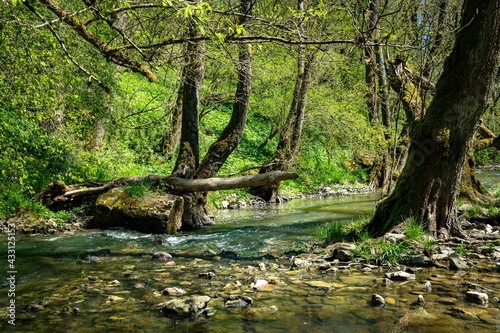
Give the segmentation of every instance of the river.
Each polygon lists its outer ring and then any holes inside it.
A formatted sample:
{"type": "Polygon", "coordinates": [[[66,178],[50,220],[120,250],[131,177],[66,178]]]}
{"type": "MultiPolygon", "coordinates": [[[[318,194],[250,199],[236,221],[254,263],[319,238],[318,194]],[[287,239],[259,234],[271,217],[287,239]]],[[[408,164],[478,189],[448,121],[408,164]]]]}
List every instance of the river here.
{"type": "MultiPolygon", "coordinates": [[[[0,332],[298,332],[500,332],[500,313],[498,301],[482,307],[465,302],[463,282],[474,282],[488,288],[494,296],[500,297],[500,273],[496,270],[486,270],[474,266],[469,272],[458,273],[436,268],[425,269],[417,275],[417,280],[409,283],[397,283],[390,287],[382,286],[383,271],[373,270],[327,273],[317,270],[290,270],[290,263],[279,259],[285,251],[302,249],[315,240],[314,233],[319,225],[335,220],[349,221],[372,213],[377,197],[376,193],[358,195],[297,200],[281,205],[217,211],[215,225],[198,232],[183,233],[176,236],[162,235],[147,235],[121,229],[80,231],[70,235],[15,236],[15,266],[9,267],[6,254],[0,268],[6,275],[0,286],[0,332]],[[213,310],[212,316],[195,320],[173,320],[164,316],[158,306],[172,297],[161,293],[165,287],[180,287],[189,295],[207,295],[213,297],[209,305],[213,310]],[[251,297],[254,304],[244,309],[230,309],[223,306],[223,299],[217,295],[239,294],[251,297]],[[175,266],[151,261],[151,255],[156,251],[164,251],[173,255],[175,266]],[[264,291],[255,291],[250,284],[257,279],[275,280],[276,284],[264,291]],[[372,293],[379,293],[387,299],[385,308],[373,308],[370,303],[372,293]],[[426,304],[423,309],[415,304],[418,294],[424,294],[426,304]],[[236,253],[238,257],[220,258],[213,256],[224,250],[228,253],[236,253]],[[432,282],[433,291],[424,293],[421,288],[426,281],[432,282]],[[203,272],[214,272],[212,280],[200,277],[203,272]]],[[[495,184],[497,170],[483,173],[489,176],[488,186],[495,184]]],[[[7,246],[2,246],[3,253],[8,253],[7,246]]]]}

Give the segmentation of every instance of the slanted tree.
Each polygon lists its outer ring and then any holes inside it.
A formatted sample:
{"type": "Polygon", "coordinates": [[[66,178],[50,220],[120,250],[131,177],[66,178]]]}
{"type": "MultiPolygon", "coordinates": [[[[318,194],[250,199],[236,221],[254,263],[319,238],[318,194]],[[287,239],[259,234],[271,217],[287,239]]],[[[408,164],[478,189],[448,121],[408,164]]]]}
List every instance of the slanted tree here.
{"type": "Polygon", "coordinates": [[[473,1],[466,0],[463,7],[461,25],[452,51],[445,61],[443,72],[436,86],[435,95],[426,113],[421,120],[414,121],[411,131],[412,135],[408,159],[392,193],[380,202],[370,223],[366,226],[366,230],[375,235],[381,235],[400,223],[405,217],[413,216],[426,223],[430,234],[436,236],[463,235],[458,221],[456,203],[459,192],[461,177],[467,153],[471,145],[481,117],[488,107],[494,82],[500,65],[500,3],[496,0],[473,1]]]}
{"type": "MultiPolygon", "coordinates": [[[[314,53],[304,45],[299,44],[297,58],[297,68],[294,91],[290,108],[286,121],[280,132],[279,141],[272,160],[260,168],[260,173],[264,173],[279,170],[284,171],[288,170],[300,144],[307,105],[307,96],[311,83],[311,77],[313,69],[314,53]]],[[[273,184],[269,186],[252,188],[252,193],[268,202],[274,203],[281,200],[278,191],[278,184],[273,184]]],[[[304,26],[304,17],[301,17],[298,26],[298,34],[302,37],[304,26]]],[[[298,0],[297,10],[303,13],[305,9],[304,0],[298,0]]]]}

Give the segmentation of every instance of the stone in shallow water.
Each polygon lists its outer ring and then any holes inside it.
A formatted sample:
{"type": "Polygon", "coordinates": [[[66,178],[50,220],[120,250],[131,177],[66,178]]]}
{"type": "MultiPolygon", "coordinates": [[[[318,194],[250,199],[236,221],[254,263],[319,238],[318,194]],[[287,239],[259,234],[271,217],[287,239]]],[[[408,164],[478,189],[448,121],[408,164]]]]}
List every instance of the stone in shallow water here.
{"type": "Polygon", "coordinates": [[[165,252],[155,252],[152,256],[152,260],[154,261],[165,262],[173,260],[173,257],[169,254],[165,252]]]}
{"type": "Polygon", "coordinates": [[[483,293],[475,291],[467,291],[466,296],[466,300],[472,303],[479,304],[486,304],[488,301],[488,295],[485,293],[483,293]]]}
{"type": "Polygon", "coordinates": [[[385,273],[385,277],[391,280],[396,281],[410,281],[415,280],[415,274],[408,273],[404,271],[399,271],[395,272],[385,273]]]}
{"type": "Polygon", "coordinates": [[[181,296],[187,293],[182,289],[175,287],[171,287],[173,288],[166,288],[162,291],[163,295],[176,296],[181,296]]]}
{"type": "Polygon", "coordinates": [[[113,303],[117,303],[126,301],[125,300],[125,298],[118,296],[114,295],[110,295],[107,300],[106,304],[113,303]]]}
{"type": "Polygon", "coordinates": [[[168,317],[172,316],[179,317],[193,317],[198,315],[203,312],[206,308],[211,298],[208,296],[193,296],[189,297],[174,299],[164,304],[162,311],[164,315],[168,317]]]}
{"type": "Polygon", "coordinates": [[[429,281],[427,281],[424,285],[422,289],[427,292],[431,292],[432,291],[431,282],[429,281]]]}
{"type": "Polygon", "coordinates": [[[252,284],[252,288],[255,289],[260,289],[265,286],[269,284],[267,280],[259,279],[258,279],[253,283],[252,284]]]}
{"type": "Polygon", "coordinates": [[[247,296],[239,295],[229,295],[227,300],[225,304],[226,307],[231,308],[239,308],[246,307],[252,304],[253,303],[253,299],[247,296]]]}
{"type": "Polygon", "coordinates": [[[373,294],[371,298],[371,302],[373,306],[379,307],[383,307],[385,305],[385,301],[383,297],[377,294],[373,294]]]}
{"type": "Polygon", "coordinates": [[[469,268],[465,263],[465,262],[461,260],[459,256],[454,252],[448,255],[449,265],[450,265],[450,269],[455,270],[462,270],[467,271],[470,269],[469,268]]]}

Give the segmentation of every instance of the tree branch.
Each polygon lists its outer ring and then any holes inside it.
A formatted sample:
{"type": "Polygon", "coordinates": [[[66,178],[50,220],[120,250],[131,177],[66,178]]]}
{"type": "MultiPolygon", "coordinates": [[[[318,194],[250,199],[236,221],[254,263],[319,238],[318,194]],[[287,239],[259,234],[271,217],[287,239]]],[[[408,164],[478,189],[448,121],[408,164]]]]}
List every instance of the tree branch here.
{"type": "Polygon", "coordinates": [[[98,79],[89,71],[79,64],[76,60],[70,53],[67,48],[65,44],[52,26],[50,22],[45,21],[42,15],[39,14],[30,4],[26,2],[25,4],[28,8],[31,11],[41,20],[46,23],[43,24],[46,25],[54,36],[58,41],[63,51],[73,64],[77,67],[88,76],[89,82],[92,80],[96,81],[100,87],[104,89],[107,93],[111,92],[111,88],[98,79]]]}
{"type": "Polygon", "coordinates": [[[129,69],[146,77],[151,82],[156,80],[156,76],[148,68],[136,61],[127,57],[116,49],[111,47],[104,43],[78,19],[71,13],[64,9],[54,0],[39,0],[39,2],[49,9],[65,23],[69,25],[75,32],[88,42],[99,50],[107,59],[116,64],[129,69]]]}

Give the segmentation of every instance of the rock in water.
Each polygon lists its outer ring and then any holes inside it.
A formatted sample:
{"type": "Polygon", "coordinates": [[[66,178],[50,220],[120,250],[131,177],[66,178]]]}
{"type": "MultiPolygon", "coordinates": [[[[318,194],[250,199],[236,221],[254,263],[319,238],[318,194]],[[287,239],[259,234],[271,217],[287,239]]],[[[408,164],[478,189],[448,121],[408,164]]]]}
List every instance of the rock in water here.
{"type": "Polygon", "coordinates": [[[225,304],[226,307],[231,308],[241,308],[246,307],[252,304],[253,303],[253,299],[247,296],[239,295],[230,295],[227,300],[225,304]]]}
{"type": "Polygon", "coordinates": [[[211,298],[208,296],[191,296],[172,300],[164,304],[162,311],[165,316],[172,317],[170,316],[184,318],[194,317],[202,313],[206,309],[209,302],[211,298]]]}
{"type": "Polygon", "coordinates": [[[488,303],[488,295],[485,293],[483,293],[475,291],[467,291],[466,296],[466,300],[472,303],[479,304],[484,304],[488,303]]]}
{"type": "Polygon", "coordinates": [[[175,287],[171,287],[173,288],[166,288],[162,291],[163,295],[176,296],[181,296],[187,293],[182,289],[175,287]]]}
{"type": "Polygon", "coordinates": [[[172,261],[173,259],[173,258],[169,253],[163,252],[156,252],[152,255],[152,259],[150,260],[162,262],[172,261]]]}
{"type": "Polygon", "coordinates": [[[454,252],[448,255],[449,262],[450,266],[450,269],[455,270],[462,270],[467,271],[470,269],[469,268],[465,263],[465,262],[461,260],[459,256],[454,252]]]}
{"type": "Polygon", "coordinates": [[[385,277],[391,280],[396,281],[410,281],[415,280],[415,274],[408,273],[404,271],[399,271],[395,272],[385,273],[385,277]]]}
{"type": "Polygon", "coordinates": [[[378,307],[383,307],[385,305],[385,301],[383,297],[377,294],[373,294],[371,300],[372,305],[378,307]]]}
{"type": "Polygon", "coordinates": [[[418,303],[420,306],[424,306],[425,302],[423,295],[419,294],[421,295],[418,295],[418,300],[417,298],[418,303]]]}

